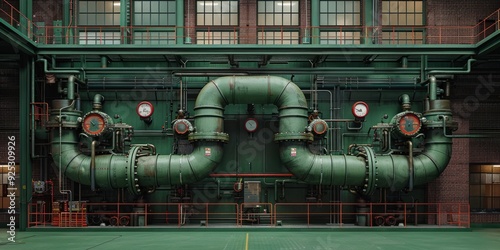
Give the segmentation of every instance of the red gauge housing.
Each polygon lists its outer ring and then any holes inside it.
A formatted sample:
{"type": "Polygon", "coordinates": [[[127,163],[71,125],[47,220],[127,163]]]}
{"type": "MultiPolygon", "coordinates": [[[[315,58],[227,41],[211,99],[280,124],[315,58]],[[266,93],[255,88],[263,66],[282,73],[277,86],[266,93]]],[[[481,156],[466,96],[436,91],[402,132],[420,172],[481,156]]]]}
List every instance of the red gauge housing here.
{"type": "Polygon", "coordinates": [[[246,131],[250,133],[252,133],[256,131],[258,127],[258,123],[257,119],[253,118],[248,118],[245,122],[244,126],[246,131]]]}
{"type": "Polygon", "coordinates": [[[147,101],[142,101],[137,105],[136,110],[137,114],[142,118],[147,118],[151,117],[154,111],[154,107],[153,104],[147,101]]]}
{"type": "Polygon", "coordinates": [[[369,112],[369,108],[368,104],[362,101],[357,101],[359,102],[354,103],[352,107],[352,113],[356,118],[361,119],[365,117],[366,117],[369,112]]]}
{"type": "Polygon", "coordinates": [[[412,113],[407,113],[400,117],[400,118],[397,122],[398,129],[400,133],[404,136],[409,137],[416,135],[420,130],[422,126],[421,120],[420,119],[416,114],[412,113]]]}

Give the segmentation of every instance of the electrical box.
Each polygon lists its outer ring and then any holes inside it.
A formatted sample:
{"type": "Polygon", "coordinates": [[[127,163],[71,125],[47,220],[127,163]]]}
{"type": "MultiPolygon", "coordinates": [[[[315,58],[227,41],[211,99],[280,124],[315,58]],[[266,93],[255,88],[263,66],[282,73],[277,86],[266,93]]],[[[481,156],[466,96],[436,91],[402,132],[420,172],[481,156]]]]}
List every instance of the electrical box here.
{"type": "Polygon", "coordinates": [[[261,191],[261,181],[245,181],[244,184],[244,203],[249,203],[249,204],[244,206],[247,207],[260,207],[260,204],[250,204],[252,203],[260,203],[261,191]]]}

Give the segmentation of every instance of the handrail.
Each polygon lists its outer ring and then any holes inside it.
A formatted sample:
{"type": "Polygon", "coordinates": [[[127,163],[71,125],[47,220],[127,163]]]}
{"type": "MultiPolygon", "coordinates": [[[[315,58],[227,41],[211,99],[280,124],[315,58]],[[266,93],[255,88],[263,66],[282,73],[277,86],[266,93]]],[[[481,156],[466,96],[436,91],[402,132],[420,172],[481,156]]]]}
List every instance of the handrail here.
{"type": "MultiPolygon", "coordinates": [[[[258,44],[265,39],[264,32],[269,31],[280,32],[280,35],[274,39],[276,44],[286,44],[286,41],[291,39],[299,45],[301,39],[310,34],[314,34],[314,32],[300,33],[304,30],[319,30],[323,31],[338,30],[339,33],[338,44],[352,44],[352,40],[364,38],[371,38],[379,40],[379,43],[383,43],[396,44],[401,42],[411,44],[475,44],[484,39],[492,32],[500,29],[500,7],[476,24],[471,26],[349,26],[255,26],[251,27],[229,26],[223,26],[217,27],[216,31],[224,31],[235,32],[227,37],[220,36],[216,37],[221,40],[231,40],[231,44],[238,44],[237,39],[247,39],[247,44],[258,44]],[[405,30],[410,30],[413,37],[404,39],[396,39],[396,33],[405,30]],[[414,36],[415,31],[419,32],[425,30],[427,35],[421,39],[414,36]],[[363,34],[362,30],[381,29],[381,31],[374,34],[370,33],[363,34]],[[284,32],[290,31],[297,32],[297,36],[290,37],[284,36],[284,32]],[[384,30],[389,30],[389,39],[381,40],[384,30]],[[344,32],[353,32],[359,31],[361,35],[350,35],[346,36],[344,32]],[[235,35],[239,31],[245,31],[248,35],[235,35]],[[456,32],[456,34],[448,34],[451,32],[456,32]]],[[[64,28],[104,33],[107,30],[120,31],[120,37],[107,38],[105,34],[101,34],[93,40],[97,44],[106,44],[106,40],[119,40],[120,44],[129,39],[136,39],[149,42],[164,39],[175,39],[175,37],[150,37],[151,32],[157,32],[163,29],[167,29],[175,31],[179,29],[183,29],[187,31],[184,38],[194,35],[196,31],[204,30],[215,31],[214,27],[208,26],[142,26],[69,26],[64,28]],[[145,39],[139,39],[133,35],[135,31],[140,31],[142,30],[146,32],[145,39]]],[[[33,30],[40,30],[37,25],[6,0],[0,0],[5,4],[6,8],[0,8],[0,17],[6,20],[12,27],[19,27],[24,30],[29,38],[40,43],[51,44],[56,37],[53,31],[56,28],[62,28],[54,26],[45,26],[45,35],[41,36],[34,34],[33,30]],[[21,20],[26,20],[27,27],[21,27],[21,20]]],[[[76,31],[73,40],[78,41],[79,37],[76,31]]],[[[68,38],[66,34],[61,34],[62,37],[68,38]]],[[[208,40],[215,39],[209,35],[208,40]]],[[[211,41],[204,44],[213,44],[211,41]]],[[[315,35],[310,38],[318,38],[315,35]]],[[[89,40],[87,36],[85,41],[89,40]]]]}
{"type": "Polygon", "coordinates": [[[433,203],[359,203],[337,202],[301,203],[186,203],[181,202],[167,203],[96,203],[90,202],[82,203],[80,211],[53,211],[44,203],[33,202],[28,204],[28,227],[46,227],[50,226],[71,227],[85,227],[97,223],[106,223],[106,225],[123,226],[162,226],[166,227],[203,226],[207,227],[211,225],[231,227],[254,226],[280,226],[284,225],[314,227],[324,227],[330,218],[335,217],[335,222],[330,222],[329,227],[345,227],[353,224],[357,221],[359,226],[372,227],[394,226],[409,227],[457,227],[466,228],[470,227],[470,207],[468,203],[453,202],[433,203]],[[138,217],[142,218],[143,224],[137,224],[138,217]],[[294,221],[302,221],[302,223],[294,224],[294,221]],[[67,221],[60,221],[65,217],[67,221]],[[260,223],[265,219],[266,223],[260,223]],[[83,221],[87,219],[87,224],[83,221]]]}

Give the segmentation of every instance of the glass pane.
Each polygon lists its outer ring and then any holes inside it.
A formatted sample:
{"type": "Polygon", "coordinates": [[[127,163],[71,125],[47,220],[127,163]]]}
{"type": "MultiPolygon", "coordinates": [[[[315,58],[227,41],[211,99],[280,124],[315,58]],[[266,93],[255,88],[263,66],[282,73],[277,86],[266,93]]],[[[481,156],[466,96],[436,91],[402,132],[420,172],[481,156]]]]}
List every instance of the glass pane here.
{"type": "Polygon", "coordinates": [[[422,12],[422,1],[415,1],[415,12],[420,12],[418,13],[422,12]]]}
{"type": "Polygon", "coordinates": [[[288,14],[283,14],[285,15],[279,14],[275,14],[274,19],[274,25],[290,25],[289,19],[290,21],[290,15],[288,14]],[[285,20],[284,22],[282,21],[285,20]]]}
{"type": "Polygon", "coordinates": [[[223,0],[222,4],[221,8],[222,7],[221,11],[226,13],[229,12],[230,8],[230,2],[224,1],[223,0]]]}
{"type": "Polygon", "coordinates": [[[354,18],[354,22],[353,25],[360,25],[361,23],[361,18],[360,14],[355,14],[353,18],[354,18]]]}
{"type": "Polygon", "coordinates": [[[205,24],[204,19],[204,15],[202,14],[197,14],[197,25],[203,25],[205,24]]]}
{"type": "Polygon", "coordinates": [[[390,14],[390,18],[389,23],[391,25],[396,25],[398,21],[398,15],[396,14],[390,14]]]}
{"type": "Polygon", "coordinates": [[[96,12],[96,2],[94,1],[89,1],[87,5],[88,9],[88,12],[96,12]]]}
{"type": "Polygon", "coordinates": [[[230,3],[230,7],[231,5],[230,11],[233,12],[237,13],[238,11],[238,1],[231,1],[230,3]]]}
{"type": "Polygon", "coordinates": [[[264,25],[265,23],[265,14],[258,14],[258,25],[264,25]]]}
{"type": "Polygon", "coordinates": [[[231,22],[230,25],[238,25],[238,14],[231,14],[230,17],[231,22]]]}
{"type": "Polygon", "coordinates": [[[204,6],[205,6],[203,1],[198,1],[197,4],[197,13],[205,12],[204,11],[204,6]]]}
{"type": "Polygon", "coordinates": [[[80,14],[79,17],[79,24],[82,25],[88,25],[87,15],[85,14],[80,14]]]}
{"type": "Polygon", "coordinates": [[[327,14],[321,14],[320,17],[320,25],[329,25],[328,21],[328,17],[327,14]]]}
{"type": "Polygon", "coordinates": [[[166,24],[169,25],[175,25],[176,23],[176,14],[168,14],[168,19],[166,24]]]}
{"type": "Polygon", "coordinates": [[[342,1],[338,1],[337,4],[337,12],[344,12],[345,10],[344,6],[344,2],[342,1]]]}
{"type": "Polygon", "coordinates": [[[135,1],[134,4],[134,11],[137,12],[142,12],[142,1],[135,1]]]}
{"type": "Polygon", "coordinates": [[[345,4],[345,12],[353,12],[354,10],[353,2],[349,1],[346,1],[345,4]]]}
{"type": "Polygon", "coordinates": [[[99,25],[104,25],[105,23],[105,15],[103,14],[96,14],[96,23],[99,25]]]}
{"type": "Polygon", "coordinates": [[[105,7],[104,2],[100,1],[98,3],[97,1],[96,9],[97,7],[96,12],[103,12],[105,11],[105,7]]]}
{"type": "Polygon", "coordinates": [[[150,12],[150,2],[148,1],[143,1],[142,10],[144,12],[150,12]]]}
{"type": "Polygon", "coordinates": [[[408,1],[407,4],[407,12],[409,12],[410,13],[415,11],[415,2],[413,1],[408,1]]]}
{"type": "Polygon", "coordinates": [[[96,25],[96,14],[89,14],[87,15],[88,25],[96,25]]]}
{"type": "Polygon", "coordinates": [[[221,16],[220,14],[214,14],[213,17],[213,24],[215,25],[219,25],[224,24],[222,25],[227,25],[227,23],[222,23],[221,16]]]}
{"type": "Polygon", "coordinates": [[[355,1],[354,4],[354,12],[360,12],[360,2],[359,1],[355,1]]]}
{"type": "Polygon", "coordinates": [[[345,23],[344,21],[345,15],[342,14],[338,14],[337,17],[337,25],[344,25],[345,23]]]}
{"type": "Polygon", "coordinates": [[[258,4],[258,11],[259,13],[263,13],[265,12],[266,4],[265,2],[259,1],[258,4]]]}
{"type": "Polygon", "coordinates": [[[389,12],[390,10],[390,2],[388,1],[382,1],[382,12],[389,12]]]}
{"type": "Polygon", "coordinates": [[[397,12],[398,10],[398,2],[396,1],[391,1],[390,4],[390,12],[397,12]]]}
{"type": "Polygon", "coordinates": [[[160,2],[159,3],[159,12],[167,12],[168,10],[168,2],[162,2],[164,1],[160,2]]]}
{"type": "Polygon", "coordinates": [[[265,18],[266,22],[265,25],[273,25],[273,14],[266,14],[266,20],[265,18]]]}
{"type": "Polygon", "coordinates": [[[320,4],[320,12],[325,12],[328,8],[328,2],[326,1],[321,1],[320,4]]]}
{"type": "Polygon", "coordinates": [[[404,1],[399,1],[398,11],[401,13],[406,13],[406,2],[404,1]]]}
{"type": "Polygon", "coordinates": [[[174,1],[168,1],[168,11],[171,12],[175,12],[176,10],[176,2],[174,1]]]}
{"type": "Polygon", "coordinates": [[[80,13],[83,12],[87,12],[87,2],[81,1],[83,2],[79,2],[79,9],[80,13]]]}
{"type": "Polygon", "coordinates": [[[157,24],[162,25],[168,25],[168,17],[173,16],[170,14],[160,14],[159,17],[159,23],[157,24]]]}
{"type": "Polygon", "coordinates": [[[105,2],[105,12],[113,12],[113,8],[114,10],[113,5],[114,7],[113,3],[114,2],[105,2]]]}
{"type": "Polygon", "coordinates": [[[291,25],[298,25],[299,23],[299,15],[297,14],[292,14],[291,19],[292,17],[292,21],[291,25]]]}
{"type": "Polygon", "coordinates": [[[399,14],[398,17],[398,23],[396,23],[400,25],[404,25],[408,24],[406,22],[406,14],[399,14]]]}
{"type": "Polygon", "coordinates": [[[159,23],[159,15],[157,14],[151,14],[151,25],[158,25],[159,23]]]}
{"type": "Polygon", "coordinates": [[[415,20],[414,24],[417,25],[423,25],[423,19],[421,14],[417,14],[416,16],[415,14],[415,20]]]}

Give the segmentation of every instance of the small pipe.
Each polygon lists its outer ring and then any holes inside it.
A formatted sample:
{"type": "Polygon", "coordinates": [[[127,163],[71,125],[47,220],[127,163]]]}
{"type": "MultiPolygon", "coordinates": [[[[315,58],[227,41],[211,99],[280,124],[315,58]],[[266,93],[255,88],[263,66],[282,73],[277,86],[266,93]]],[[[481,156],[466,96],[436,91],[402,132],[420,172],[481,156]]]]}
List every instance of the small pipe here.
{"type": "Polygon", "coordinates": [[[471,72],[472,67],[472,63],[476,61],[476,59],[471,59],[468,59],[465,70],[432,70],[428,72],[429,75],[444,74],[467,74],[471,72]]]}
{"type": "Polygon", "coordinates": [[[101,56],[101,68],[107,68],[108,61],[106,56],[101,56]]]}
{"type": "Polygon", "coordinates": [[[96,150],[95,150],[97,142],[96,140],[93,140],[91,144],[91,156],[90,167],[91,185],[91,190],[94,191],[95,191],[95,158],[96,150]]]}
{"type": "Polygon", "coordinates": [[[411,103],[410,98],[408,94],[405,94],[401,95],[399,99],[401,103],[402,107],[402,108],[404,111],[412,109],[411,108],[411,103]]]}
{"type": "Polygon", "coordinates": [[[104,101],[104,96],[103,96],[100,94],[96,94],[93,99],[93,109],[96,110],[101,110],[102,108],[102,104],[104,101]]]}
{"type": "Polygon", "coordinates": [[[442,125],[443,131],[443,135],[448,138],[464,139],[469,138],[488,138],[489,136],[490,135],[482,134],[465,134],[455,135],[447,134],[446,129],[447,128],[446,124],[446,120],[447,120],[445,116],[438,116],[442,119],[443,127],[442,125]]]}
{"type": "Polygon", "coordinates": [[[435,76],[431,76],[429,79],[429,87],[428,85],[429,91],[429,100],[432,101],[436,100],[437,98],[437,81],[435,76]]]}
{"type": "Polygon", "coordinates": [[[245,178],[251,178],[270,177],[293,177],[293,174],[289,173],[213,173],[209,175],[210,177],[227,178],[240,178],[238,177],[245,178]]]}
{"type": "Polygon", "coordinates": [[[409,165],[409,186],[408,191],[410,191],[410,193],[413,189],[414,177],[414,173],[413,156],[413,144],[411,141],[407,141],[409,153],[409,165]]]}
{"type": "Polygon", "coordinates": [[[69,76],[67,86],[67,99],[72,100],[76,99],[75,98],[75,83],[81,84],[85,84],[86,83],[82,81],[75,76],[74,75],[70,75],[72,76],[69,76]]]}

